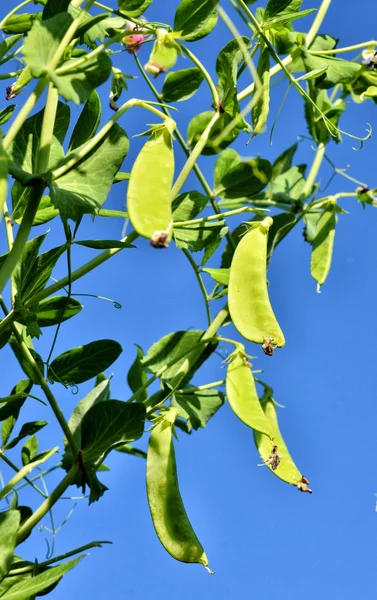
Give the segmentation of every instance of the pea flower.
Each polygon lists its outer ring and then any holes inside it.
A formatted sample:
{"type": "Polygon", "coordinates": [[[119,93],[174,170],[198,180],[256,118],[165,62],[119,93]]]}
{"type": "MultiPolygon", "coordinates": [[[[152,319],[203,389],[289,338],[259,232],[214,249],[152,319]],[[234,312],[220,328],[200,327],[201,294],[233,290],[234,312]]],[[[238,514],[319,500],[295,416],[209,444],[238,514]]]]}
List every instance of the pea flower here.
{"type": "MultiPolygon", "coordinates": [[[[126,35],[122,40],[123,43],[126,47],[127,51],[131,54],[134,52],[139,50],[142,44],[147,37],[142,34],[138,33],[140,26],[128,20],[125,20],[125,25],[126,31],[135,32],[130,35],[126,35]]],[[[146,22],[146,19],[141,18],[142,21],[146,22]]]]}
{"type": "Polygon", "coordinates": [[[362,64],[366,65],[368,69],[373,70],[373,69],[377,69],[377,51],[364,50],[362,54],[362,64]]]}

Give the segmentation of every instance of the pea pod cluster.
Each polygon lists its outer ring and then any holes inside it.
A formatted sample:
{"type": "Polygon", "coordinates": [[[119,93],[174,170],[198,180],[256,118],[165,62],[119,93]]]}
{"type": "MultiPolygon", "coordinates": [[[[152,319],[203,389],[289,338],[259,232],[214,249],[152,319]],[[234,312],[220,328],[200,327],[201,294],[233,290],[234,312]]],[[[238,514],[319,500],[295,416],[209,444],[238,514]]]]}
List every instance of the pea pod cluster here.
{"type": "Polygon", "coordinates": [[[254,430],[272,438],[273,434],[271,426],[264,412],[260,403],[251,369],[244,351],[244,347],[240,345],[230,357],[227,370],[226,379],[226,392],[229,403],[233,411],[241,421],[254,430]]]}
{"type": "Polygon", "coordinates": [[[171,190],[174,174],[174,155],[172,143],[172,136],[175,126],[174,120],[166,119],[164,123],[153,127],[149,138],[138,155],[133,165],[130,176],[127,195],[127,207],[130,220],[134,228],[140,235],[149,239],[153,245],[167,247],[168,233],[172,222],[171,195],[171,190]]]}
{"type": "Polygon", "coordinates": [[[262,401],[262,409],[266,417],[269,422],[273,433],[274,445],[271,447],[271,440],[260,432],[254,430],[254,438],[257,449],[263,460],[265,465],[278,477],[282,480],[297,487],[300,491],[312,493],[308,486],[308,481],[299,470],[291,457],[280,431],[278,423],[274,400],[270,397],[262,401]]]}
{"type": "Polygon", "coordinates": [[[269,298],[267,286],[267,245],[268,231],[273,222],[272,217],[266,217],[263,221],[253,224],[241,240],[236,249],[231,263],[228,293],[229,311],[234,325],[241,335],[248,340],[258,344],[263,344],[263,349],[267,355],[272,355],[274,347],[282,347],[285,343],[285,338],[273,311],[269,298]]]}
{"type": "Polygon", "coordinates": [[[336,213],[335,215],[336,205],[334,202],[330,202],[321,215],[318,221],[315,232],[313,242],[313,246],[311,258],[311,275],[317,282],[317,292],[320,292],[320,288],[326,280],[331,266],[334,242],[336,221],[336,213]]]}
{"type": "Polygon", "coordinates": [[[209,572],[207,556],[192,527],[183,504],[179,489],[173,439],[173,433],[174,421],[178,413],[177,409],[171,408],[156,424],[151,433],[148,446],[146,480],[148,501],[153,523],[158,537],[164,547],[171,556],[177,560],[186,563],[198,563],[206,567],[209,572]]]}

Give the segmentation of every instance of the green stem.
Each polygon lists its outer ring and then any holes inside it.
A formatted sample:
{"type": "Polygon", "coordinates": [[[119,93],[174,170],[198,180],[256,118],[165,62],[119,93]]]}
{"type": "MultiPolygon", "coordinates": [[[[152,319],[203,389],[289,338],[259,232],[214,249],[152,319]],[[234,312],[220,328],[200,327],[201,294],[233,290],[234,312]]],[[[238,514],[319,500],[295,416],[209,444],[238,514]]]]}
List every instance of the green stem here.
{"type": "Polygon", "coordinates": [[[211,322],[211,317],[207,291],[197,265],[193,259],[191,253],[187,249],[183,248],[182,250],[184,254],[190,263],[194,271],[201,291],[204,299],[206,310],[208,325],[209,326],[211,322]]]}
{"type": "Polygon", "coordinates": [[[18,75],[23,71],[21,70],[17,70],[19,71],[9,72],[10,73],[0,75],[0,80],[4,80],[6,79],[18,77],[18,75]]]}
{"type": "Polygon", "coordinates": [[[4,17],[0,23],[0,29],[3,29],[6,24],[7,20],[17,12],[32,2],[34,0],[25,0],[14,8],[4,17]]]}
{"type": "Polygon", "coordinates": [[[49,85],[43,117],[40,139],[36,162],[36,172],[39,173],[47,171],[49,160],[55,122],[59,95],[58,90],[50,83],[49,85]]]}
{"type": "Polygon", "coordinates": [[[48,497],[21,527],[18,531],[17,540],[17,544],[21,543],[29,533],[40,521],[64,493],[69,486],[73,483],[76,477],[79,472],[79,468],[77,464],[74,464],[62,480],[48,497]]]}
{"type": "Polygon", "coordinates": [[[164,120],[166,115],[143,100],[131,99],[124,103],[94,137],[78,151],[74,151],[68,154],[66,158],[66,162],[58,168],[52,171],[52,179],[55,180],[63,175],[72,168],[90,152],[94,149],[97,144],[104,138],[114,125],[123,115],[128,109],[135,107],[141,107],[151,112],[164,120]]]}
{"type": "Polygon", "coordinates": [[[372,40],[370,41],[361,43],[346,47],[340,48],[335,48],[331,50],[319,50],[315,51],[313,50],[309,50],[309,54],[321,56],[322,55],[331,55],[341,53],[352,52],[350,51],[358,50],[363,48],[374,47],[377,45],[377,40],[372,40]]]}
{"type": "MultiPolygon", "coordinates": [[[[26,485],[29,485],[42,496],[45,497],[45,493],[35,485],[32,480],[27,477],[28,471],[24,471],[26,472],[18,479],[16,483],[21,479],[25,479],[26,485]]],[[[13,462],[7,457],[5,455],[3,449],[0,452],[0,457],[10,468],[14,470],[17,474],[21,472],[13,462]]],[[[1,498],[5,498],[9,493],[11,493],[15,484],[11,486],[5,486],[8,488],[4,493],[5,487],[1,492],[1,498]]]]}
{"type": "Polygon", "coordinates": [[[199,69],[202,73],[209,87],[212,96],[214,109],[217,110],[219,106],[220,100],[219,96],[218,91],[210,75],[204,66],[200,61],[190,50],[180,43],[180,46],[182,50],[199,69]]]}
{"type": "MultiPolygon", "coordinates": [[[[4,487],[0,492],[0,500],[6,496],[8,492],[14,488],[21,479],[25,478],[25,475],[28,475],[34,468],[43,463],[47,461],[51,456],[57,452],[59,448],[55,446],[55,448],[49,451],[42,459],[31,462],[19,470],[16,474],[4,487]]],[[[4,457],[3,453],[2,455],[3,459],[4,457]]]]}
{"type": "MultiPolygon", "coordinates": [[[[220,380],[215,382],[214,382],[196,387],[197,390],[205,390],[219,387],[223,385],[225,385],[225,380],[220,380]]],[[[179,390],[175,393],[178,395],[185,395],[190,393],[190,390],[179,390]]]]}
{"type": "MultiPolygon", "coordinates": [[[[39,570],[44,569],[50,565],[63,560],[92,548],[100,547],[104,544],[110,544],[113,542],[105,541],[96,541],[82,546],[73,550],[57,556],[43,562],[38,563],[39,570]]],[[[19,568],[20,569],[14,569],[9,572],[7,576],[14,576],[19,575],[30,572],[34,570],[35,566],[33,563],[32,565],[19,568]]]]}
{"type": "Polygon", "coordinates": [[[190,173],[199,157],[208,140],[212,128],[220,116],[220,112],[215,112],[210,121],[197,142],[179,175],[174,184],[171,191],[171,200],[173,201],[176,197],[180,191],[190,173]]]}
{"type": "Polygon", "coordinates": [[[45,182],[39,179],[32,183],[32,190],[29,201],[26,207],[22,221],[12,248],[7,257],[0,271],[0,294],[2,293],[7,283],[11,277],[16,266],[21,256],[28,238],[43,192],[45,188],[45,182]]]}
{"type": "Polygon", "coordinates": [[[312,188],[314,184],[324,158],[326,148],[325,144],[319,144],[316,151],[315,157],[313,161],[312,165],[301,194],[301,199],[306,199],[311,193],[312,188]]]}
{"type": "Polygon", "coordinates": [[[232,210],[224,212],[217,213],[217,214],[191,220],[183,221],[182,222],[178,221],[174,222],[173,227],[184,227],[190,225],[207,222],[208,221],[223,219],[223,218],[249,212],[259,214],[263,213],[265,212],[261,209],[257,209],[243,206],[237,209],[232,210]]]}
{"type": "MultiPolygon", "coordinates": [[[[33,487],[33,482],[37,480],[55,470],[59,468],[61,468],[61,464],[58,464],[35,476],[29,480],[28,478],[24,478],[25,482],[16,487],[15,490],[17,492],[28,485],[32,485],[33,487]]],[[[40,490],[35,486],[35,488],[39,493],[45,497],[46,497],[45,493],[40,490]]],[[[5,497],[9,495],[12,492],[8,492],[8,493],[5,497]]]]}

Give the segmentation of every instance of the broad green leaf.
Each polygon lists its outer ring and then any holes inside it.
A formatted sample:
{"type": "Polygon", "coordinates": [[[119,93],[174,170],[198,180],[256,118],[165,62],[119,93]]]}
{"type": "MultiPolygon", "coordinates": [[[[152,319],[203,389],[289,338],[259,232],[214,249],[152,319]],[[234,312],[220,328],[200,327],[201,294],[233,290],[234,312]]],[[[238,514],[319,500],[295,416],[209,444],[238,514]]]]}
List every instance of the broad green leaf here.
{"type": "Polygon", "coordinates": [[[55,296],[41,301],[34,309],[37,320],[40,327],[54,326],[69,319],[79,313],[83,308],[80,302],[74,298],[69,298],[65,296],[55,296]]]}
{"type": "Polygon", "coordinates": [[[218,13],[215,11],[213,11],[205,22],[204,22],[203,26],[196,30],[192,33],[184,36],[184,42],[194,42],[199,40],[205,37],[211,33],[217,25],[218,19],[218,13]]]}
{"type": "Polygon", "coordinates": [[[118,0],[118,7],[119,11],[123,13],[128,17],[137,18],[141,16],[152,2],[152,0],[118,0]]]}
{"type": "Polygon", "coordinates": [[[67,72],[58,75],[54,72],[50,74],[51,79],[61,95],[68,101],[72,101],[77,104],[84,103],[89,97],[93,90],[108,80],[111,73],[112,63],[108,55],[104,51],[90,59],[83,64],[75,66],[76,59],[70,59],[63,64],[67,72]]]}
{"type": "Polygon", "coordinates": [[[30,281],[32,281],[34,275],[33,271],[38,255],[39,250],[48,232],[30,240],[25,245],[21,257],[14,272],[14,279],[18,294],[22,294],[23,288],[27,286],[30,281]]]}
{"type": "Polygon", "coordinates": [[[16,105],[14,104],[8,106],[0,111],[0,126],[4,125],[12,116],[14,109],[15,111],[16,105]]]}
{"type": "Polygon", "coordinates": [[[261,48],[258,62],[257,71],[261,85],[255,86],[254,99],[255,101],[252,107],[252,115],[253,137],[257,135],[263,131],[267,122],[267,118],[269,113],[270,95],[270,53],[268,48],[265,45],[261,48]]]}
{"type": "Polygon", "coordinates": [[[126,241],[124,242],[120,240],[82,240],[80,241],[75,241],[75,245],[76,244],[90,248],[95,249],[101,249],[122,248],[133,248],[136,247],[126,241]]]}
{"type": "Polygon", "coordinates": [[[181,194],[175,198],[172,205],[173,221],[176,222],[185,221],[195,219],[199,215],[209,202],[209,198],[196,191],[189,191],[181,194]]]}
{"type": "Polygon", "coordinates": [[[202,390],[195,387],[188,387],[181,390],[177,390],[170,405],[179,409],[179,415],[183,418],[187,420],[188,431],[190,432],[192,428],[196,430],[205,427],[208,422],[225,402],[224,394],[220,391],[215,389],[202,390]]]}
{"type": "Polygon", "coordinates": [[[277,177],[291,168],[293,158],[296,152],[298,147],[298,143],[291,146],[286,150],[284,151],[277,157],[272,165],[272,172],[271,181],[274,181],[277,177]]]}
{"type": "Polygon", "coordinates": [[[282,201],[291,202],[289,201],[301,199],[300,198],[306,182],[305,175],[306,165],[298,165],[290,168],[275,178],[270,184],[268,194],[269,192],[269,197],[278,202],[282,201]]]}
{"type": "Polygon", "coordinates": [[[148,454],[144,451],[140,449],[134,447],[130,444],[124,444],[120,446],[118,446],[114,449],[119,452],[132,455],[141,458],[146,459],[148,454]]]}
{"type": "Polygon", "coordinates": [[[297,12],[285,11],[280,13],[276,16],[269,19],[263,23],[263,30],[267,31],[274,27],[280,27],[285,25],[289,25],[293,21],[307,16],[314,12],[317,9],[307,9],[302,11],[297,12]]]}
{"type": "Polygon", "coordinates": [[[258,157],[245,160],[238,162],[234,162],[232,167],[226,172],[218,183],[214,191],[215,195],[227,198],[236,198],[249,197],[261,191],[269,183],[271,176],[271,164],[266,160],[258,157]]]}
{"type": "Polygon", "coordinates": [[[331,88],[340,83],[346,83],[352,80],[364,67],[358,63],[348,61],[333,57],[325,56],[307,55],[303,57],[305,69],[309,73],[323,70],[323,74],[315,82],[316,87],[323,89],[331,88]]]}
{"type": "Polygon", "coordinates": [[[63,563],[56,567],[51,568],[33,577],[24,579],[9,587],[5,595],[1,596],[3,600],[29,600],[31,597],[48,588],[56,582],[79,562],[85,555],[82,555],[68,562],[63,563]]]}
{"type": "Polygon", "coordinates": [[[17,445],[20,441],[26,437],[32,436],[48,424],[48,421],[35,421],[29,422],[24,424],[21,428],[19,435],[14,438],[6,444],[5,449],[7,450],[11,449],[17,445]]]}
{"type": "MultiPolygon", "coordinates": [[[[150,347],[147,353],[142,360],[143,369],[147,369],[153,373],[157,373],[164,366],[179,358],[179,356],[185,353],[189,354],[190,350],[197,344],[198,344],[204,333],[202,330],[191,330],[187,331],[180,331],[169,334],[163,337],[157,342],[150,347]]],[[[167,380],[172,379],[180,367],[185,361],[185,357],[178,359],[175,364],[163,372],[160,379],[167,380]]]]}
{"type": "Polygon", "coordinates": [[[273,225],[269,228],[267,246],[267,264],[268,264],[276,247],[281,240],[286,236],[296,223],[296,217],[293,213],[285,212],[273,216],[273,225]]]}
{"type": "Polygon", "coordinates": [[[37,456],[38,450],[38,439],[34,434],[26,441],[21,451],[21,456],[23,465],[29,464],[37,456]]]}
{"type": "Polygon", "coordinates": [[[190,68],[169,73],[167,73],[162,90],[162,97],[165,102],[174,102],[187,99],[193,96],[193,95],[198,89],[204,77],[200,69],[196,68],[190,68]]]}
{"type": "Polygon", "coordinates": [[[208,273],[216,282],[222,284],[220,285],[228,286],[229,282],[230,270],[229,268],[203,268],[202,271],[208,273]]]}
{"type": "Polygon", "coordinates": [[[24,13],[22,14],[15,14],[8,18],[5,25],[2,29],[5,34],[24,34],[28,32],[32,27],[35,21],[39,21],[42,17],[41,13],[30,14],[28,13],[24,13]]]}
{"type": "Polygon", "coordinates": [[[317,144],[327,144],[331,138],[338,144],[341,140],[340,133],[336,131],[341,116],[345,110],[347,104],[340,98],[337,99],[332,103],[325,90],[319,90],[319,91],[315,99],[317,105],[333,126],[331,135],[323,120],[322,116],[314,108],[309,102],[305,102],[305,116],[309,131],[314,140],[317,144]]]}
{"type": "MultiPolygon", "coordinates": [[[[142,362],[144,355],[142,348],[140,346],[136,345],[137,354],[135,360],[131,366],[128,372],[127,377],[127,382],[130,388],[135,395],[142,386],[144,386],[147,380],[147,376],[145,370],[143,369],[142,362]]],[[[144,402],[148,397],[148,393],[147,388],[137,394],[135,398],[137,402],[144,402]]]]}
{"type": "MultiPolygon", "coordinates": [[[[43,109],[24,122],[13,143],[10,150],[12,159],[23,169],[30,173],[36,173],[36,161],[39,148],[44,109],[43,109]]],[[[52,169],[64,156],[64,151],[62,146],[70,121],[70,110],[69,106],[59,101],[54,127],[48,167],[48,170],[52,169]]],[[[13,208],[15,208],[15,199],[12,197],[13,208]]]]}
{"type": "Polygon", "coordinates": [[[304,75],[297,78],[296,77],[296,81],[300,81],[313,80],[317,79],[320,77],[324,76],[328,68],[326,65],[325,67],[319,68],[308,72],[304,75]]]}
{"type": "MultiPolygon", "coordinates": [[[[33,222],[33,226],[38,226],[46,223],[58,216],[59,212],[53,205],[49,195],[44,195],[41,200],[35,217],[33,222]]],[[[30,193],[31,188],[23,186],[16,181],[12,188],[12,196],[14,191],[16,197],[17,209],[12,215],[12,219],[15,223],[20,224],[22,220],[24,210],[26,206],[30,193]],[[21,189],[21,195],[17,197],[17,195],[21,189]],[[21,185],[17,190],[17,186],[21,185]]]]}
{"type": "MultiPolygon", "coordinates": [[[[318,34],[315,38],[313,42],[310,47],[310,51],[323,51],[332,50],[336,48],[338,41],[337,39],[327,34],[318,34]]],[[[305,66],[303,60],[305,54],[301,48],[297,48],[297,44],[294,44],[294,48],[291,55],[292,57],[292,62],[289,69],[294,72],[306,71],[305,66]]]]}
{"type": "Polygon", "coordinates": [[[219,156],[216,161],[214,171],[214,189],[221,187],[221,182],[224,177],[228,172],[230,170],[241,162],[241,158],[235,150],[231,149],[225,149],[219,156]]]}
{"type": "Polygon", "coordinates": [[[85,143],[95,135],[101,118],[101,102],[97,92],[94,89],[87,100],[75,125],[69,144],[68,151],[71,151],[85,143]]]}
{"type": "Polygon", "coordinates": [[[20,512],[17,510],[9,510],[5,512],[0,512],[0,581],[4,578],[11,568],[13,558],[13,554],[16,544],[18,530],[20,522],[20,512]]]}
{"type": "Polygon", "coordinates": [[[48,370],[48,379],[51,381],[57,381],[64,384],[73,385],[81,383],[94,377],[112,365],[120,355],[122,351],[120,344],[112,340],[104,340],[96,341],[85,345],[74,348],[60,355],[53,360],[48,370]]]}
{"type": "Polygon", "coordinates": [[[224,219],[216,222],[210,221],[190,225],[180,226],[174,226],[173,231],[174,239],[178,248],[190,250],[192,252],[197,252],[205,249],[213,243],[216,239],[221,238],[226,234],[227,230],[224,219]]]}
{"type": "Polygon", "coordinates": [[[96,385],[93,390],[78,403],[73,412],[68,424],[71,431],[79,447],[81,448],[81,425],[84,417],[91,407],[101,402],[108,400],[108,398],[110,387],[110,380],[106,378],[106,379],[96,385]]]}
{"type": "MultiPolygon", "coordinates": [[[[240,127],[233,128],[220,142],[219,137],[232,120],[231,116],[225,113],[223,113],[213,126],[210,133],[208,140],[202,152],[203,155],[213,155],[218,153],[225,149],[229,145],[237,138],[240,132],[240,127]]],[[[187,136],[190,147],[193,148],[198,141],[214,115],[213,111],[206,111],[195,116],[190,122],[188,126],[187,136]]]]}
{"type": "Polygon", "coordinates": [[[42,17],[43,21],[52,17],[56,14],[67,11],[71,0],[47,0],[43,12],[42,17]]]}
{"type": "Polygon", "coordinates": [[[208,20],[212,17],[213,12],[219,1],[220,0],[181,0],[176,10],[174,21],[174,30],[181,33],[181,37],[184,39],[187,37],[192,39],[192,37],[205,27],[208,20]]]}
{"type": "MultiPolygon", "coordinates": [[[[224,112],[232,118],[240,113],[240,109],[237,98],[237,78],[238,68],[244,58],[240,46],[240,39],[236,38],[231,40],[223,47],[218,56],[216,62],[216,70],[219,80],[217,86],[219,94],[221,107],[224,112]]],[[[250,42],[246,36],[241,38],[247,49],[250,42]]],[[[240,123],[243,123],[241,118],[240,123]]]]}
{"type": "Polygon", "coordinates": [[[2,438],[2,447],[4,447],[8,440],[17,421],[20,410],[26,399],[26,394],[30,393],[33,383],[29,380],[20,380],[17,384],[11,391],[11,395],[20,394],[25,394],[25,397],[2,405],[0,408],[0,421],[2,421],[2,426],[1,430],[2,438]]]}
{"type": "Polygon", "coordinates": [[[32,76],[37,78],[41,77],[48,73],[51,77],[53,73],[50,69],[50,64],[58,48],[61,41],[72,22],[72,17],[66,12],[61,12],[50,18],[43,21],[36,20],[24,43],[23,53],[26,63],[30,68],[32,76]]]}
{"type": "Polygon", "coordinates": [[[264,19],[270,19],[283,11],[287,11],[296,12],[301,8],[302,0],[268,0],[268,2],[264,14],[264,19]]]}
{"type": "Polygon", "coordinates": [[[115,124],[108,133],[87,156],[82,159],[76,166],[61,177],[53,181],[50,188],[52,201],[59,210],[63,218],[79,219],[85,213],[95,214],[105,202],[115,176],[119,169],[129,149],[129,141],[126,133],[121,127],[115,124]]]}

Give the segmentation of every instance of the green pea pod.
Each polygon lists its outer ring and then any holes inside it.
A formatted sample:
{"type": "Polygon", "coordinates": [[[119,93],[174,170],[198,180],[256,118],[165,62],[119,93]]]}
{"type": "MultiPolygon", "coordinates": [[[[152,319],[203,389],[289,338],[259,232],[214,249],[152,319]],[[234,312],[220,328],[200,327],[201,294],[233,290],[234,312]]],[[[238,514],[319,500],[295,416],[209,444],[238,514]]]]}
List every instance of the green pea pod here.
{"type": "Polygon", "coordinates": [[[178,413],[177,409],[172,408],[154,427],[150,436],[148,448],[146,477],[148,502],[155,530],[163,546],[172,557],[179,561],[187,563],[200,563],[208,569],[208,559],[192,527],[185,510],[179,490],[174,447],[173,442],[173,433],[174,421],[178,413]]]}
{"type": "Polygon", "coordinates": [[[300,491],[312,493],[308,486],[308,480],[304,477],[295,464],[289,453],[288,449],[280,432],[277,419],[277,415],[275,405],[272,398],[267,398],[262,404],[263,411],[270,424],[273,434],[273,447],[269,438],[257,431],[254,431],[254,438],[256,446],[265,464],[271,471],[275,475],[284,481],[297,487],[300,491]],[[278,459],[275,463],[272,456],[277,455],[278,459]]]}
{"type": "Polygon", "coordinates": [[[311,259],[311,275],[317,282],[317,292],[320,292],[320,288],[327,278],[331,265],[333,250],[335,233],[336,217],[335,211],[336,207],[335,203],[330,203],[323,212],[317,224],[314,236],[311,259]]]}
{"type": "Polygon", "coordinates": [[[239,347],[233,353],[230,358],[228,365],[226,377],[226,392],[229,403],[233,411],[240,420],[254,430],[264,434],[271,438],[273,437],[271,426],[265,415],[259,400],[253,376],[243,348],[239,347]]]}
{"type": "Polygon", "coordinates": [[[261,48],[257,70],[260,81],[260,85],[256,86],[256,90],[254,95],[255,99],[255,103],[253,104],[252,111],[253,137],[254,137],[263,131],[266,124],[269,111],[270,95],[270,53],[266,45],[261,48]]]}
{"type": "Polygon", "coordinates": [[[172,134],[175,124],[170,118],[164,124],[152,127],[151,135],[138,155],[133,165],[129,180],[127,196],[127,204],[130,221],[137,233],[153,241],[156,236],[167,232],[172,224],[171,190],[174,174],[174,155],[172,145],[172,134]]]}
{"type": "Polygon", "coordinates": [[[236,249],[231,263],[228,293],[229,311],[234,325],[241,335],[248,340],[262,345],[264,352],[269,355],[273,354],[274,346],[281,347],[285,345],[285,339],[271,307],[267,288],[266,269],[268,228],[272,225],[273,221],[271,217],[266,217],[263,221],[253,224],[250,229],[241,240],[236,249]]]}

